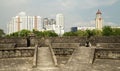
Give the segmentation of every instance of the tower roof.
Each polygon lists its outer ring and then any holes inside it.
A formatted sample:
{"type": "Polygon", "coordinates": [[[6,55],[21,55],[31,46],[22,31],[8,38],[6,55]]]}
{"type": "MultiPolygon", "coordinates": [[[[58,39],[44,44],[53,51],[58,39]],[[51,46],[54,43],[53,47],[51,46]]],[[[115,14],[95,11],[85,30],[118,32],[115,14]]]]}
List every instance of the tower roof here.
{"type": "Polygon", "coordinates": [[[97,13],[95,14],[102,14],[100,10],[98,9],[97,13]]]}
{"type": "Polygon", "coordinates": [[[27,14],[25,12],[21,12],[17,15],[21,16],[25,16],[27,14]]]}

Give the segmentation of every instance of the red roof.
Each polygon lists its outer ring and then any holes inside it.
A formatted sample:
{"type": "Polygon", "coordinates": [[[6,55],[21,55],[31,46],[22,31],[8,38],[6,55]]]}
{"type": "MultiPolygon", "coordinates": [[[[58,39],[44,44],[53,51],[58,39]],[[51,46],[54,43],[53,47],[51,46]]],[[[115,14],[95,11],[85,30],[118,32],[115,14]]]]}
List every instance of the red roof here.
{"type": "Polygon", "coordinates": [[[100,10],[98,9],[97,13],[95,14],[102,14],[100,10]]]}

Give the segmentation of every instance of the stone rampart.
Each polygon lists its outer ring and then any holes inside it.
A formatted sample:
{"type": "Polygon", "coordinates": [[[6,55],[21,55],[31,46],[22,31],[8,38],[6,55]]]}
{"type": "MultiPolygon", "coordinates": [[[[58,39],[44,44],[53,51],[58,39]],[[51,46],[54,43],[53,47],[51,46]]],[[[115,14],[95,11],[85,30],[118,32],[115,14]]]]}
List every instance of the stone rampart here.
{"type": "MultiPolygon", "coordinates": [[[[52,61],[53,57],[56,64],[57,63],[61,58],[61,66],[60,70],[54,70],[57,71],[61,71],[66,67],[68,69],[62,71],[67,71],[67,70],[72,71],[86,71],[91,69],[96,70],[96,65],[93,64],[97,64],[98,71],[103,71],[104,69],[102,68],[109,68],[108,67],[109,64],[110,68],[109,70],[104,70],[107,71],[120,71],[116,69],[118,66],[118,69],[120,65],[119,65],[116,67],[113,63],[115,64],[119,64],[120,60],[120,50],[119,46],[120,41],[120,37],[92,37],[88,39],[89,38],[83,37],[64,37],[42,38],[37,38],[33,37],[28,39],[31,41],[29,41],[25,38],[0,38],[0,61],[1,63],[0,68],[1,68],[0,70],[9,71],[15,71],[18,69],[31,69],[29,70],[25,70],[26,71],[41,71],[39,68],[53,71],[51,68],[51,66],[53,69],[55,65],[58,65],[53,63],[52,61]],[[80,44],[85,44],[87,40],[88,41],[93,45],[96,47],[90,47],[80,46],[80,44]],[[28,43],[31,43],[28,45],[33,46],[35,46],[37,43],[39,47],[38,49],[38,53],[37,50],[36,51],[34,47],[27,47],[28,43]],[[101,44],[102,47],[105,46],[105,48],[97,48],[96,46],[97,44],[101,44]],[[106,61],[103,59],[107,59],[110,60],[106,66],[104,65],[106,61]],[[37,67],[35,68],[30,68],[30,66],[35,66],[37,67]],[[49,46],[50,48],[50,50],[49,49],[48,47],[42,47],[45,46],[49,46]],[[49,66],[50,64],[50,68],[47,69],[45,69],[49,66]],[[115,63],[114,63],[117,59],[119,61],[115,63]],[[98,63],[95,61],[99,60],[98,63]],[[66,65],[64,65],[62,64],[67,63],[66,65]],[[113,69],[113,65],[114,67],[114,70],[110,70],[113,69]],[[117,46],[117,48],[113,48],[116,46],[117,46]],[[52,62],[52,65],[51,63],[49,64],[49,62],[52,62]],[[12,68],[13,70],[12,70],[8,70],[12,68]],[[72,68],[74,70],[69,70],[72,68]],[[38,61],[38,66],[36,66],[37,64],[38,61]],[[41,58],[41,62],[39,62],[40,60],[41,58]],[[111,62],[112,62],[110,65],[109,63],[111,62]],[[42,67],[44,64],[44,68],[42,67]],[[100,68],[100,66],[102,66],[104,67],[102,67],[100,68]],[[55,59],[56,57],[58,60],[55,59]],[[43,62],[43,64],[40,63],[43,62]],[[102,64],[100,65],[99,64],[100,63],[102,64]],[[29,60],[30,57],[30,62],[29,60]],[[102,62],[99,61],[104,61],[102,62]],[[16,67],[16,70],[14,70],[15,69],[16,67]],[[98,69],[103,69],[101,70],[98,69]],[[53,51],[49,51],[51,50],[53,51]],[[13,45],[14,44],[16,45],[13,45]],[[68,63],[67,62],[68,60],[68,63]],[[63,65],[63,68],[62,66],[63,65]]],[[[23,71],[23,70],[19,70],[19,71],[23,71]]],[[[58,64],[59,66],[59,63],[58,64]]]]}
{"type": "MultiPolygon", "coordinates": [[[[31,41],[31,45],[39,44],[37,45],[40,46],[48,46],[49,43],[79,43],[80,46],[85,46],[86,42],[89,41],[90,42],[92,46],[97,46],[97,43],[114,43],[112,44],[116,43],[120,43],[120,37],[119,36],[115,37],[117,36],[113,36],[105,37],[107,36],[102,36],[100,37],[93,37],[89,38],[85,37],[55,37],[43,38],[45,37],[39,38],[33,38],[29,41],[31,41]]],[[[113,46],[117,47],[120,45],[116,44],[113,46]]]]}
{"type": "MultiPolygon", "coordinates": [[[[16,44],[16,47],[27,47],[27,39],[25,38],[0,38],[0,44],[16,44]]],[[[7,45],[4,47],[9,47],[7,45]]]]}
{"type": "Polygon", "coordinates": [[[95,54],[95,59],[119,59],[120,61],[120,48],[115,48],[117,49],[113,48],[115,49],[107,48],[97,48],[96,47],[95,52],[94,56],[95,54]]]}
{"type": "Polygon", "coordinates": [[[87,39],[87,37],[53,37],[52,39],[51,37],[51,42],[54,43],[85,43],[87,39]]]}
{"type": "Polygon", "coordinates": [[[52,47],[55,48],[72,48],[79,47],[80,43],[52,43],[52,47]]]}
{"type": "Polygon", "coordinates": [[[106,48],[120,48],[120,43],[96,43],[96,47],[100,47],[101,49],[101,47],[106,48]]]}
{"type": "Polygon", "coordinates": [[[12,58],[25,57],[33,57],[34,53],[34,48],[29,48],[23,47],[25,48],[12,48],[0,49],[0,59],[5,58],[12,58]]]}
{"type": "Polygon", "coordinates": [[[35,37],[37,38],[33,37],[31,38],[30,39],[30,46],[35,46],[37,43],[38,47],[48,47],[49,44],[46,43],[51,43],[46,41],[51,39],[47,38],[41,37],[35,37]]]}
{"type": "Polygon", "coordinates": [[[97,43],[120,43],[120,36],[108,36],[110,37],[106,36],[100,36],[102,37],[98,36],[100,37],[92,37],[88,39],[89,41],[92,45],[92,46],[96,46],[97,43]]]}
{"type": "Polygon", "coordinates": [[[16,44],[14,43],[6,43],[8,44],[4,43],[0,43],[0,49],[9,48],[15,48],[16,44]]]}
{"type": "MultiPolygon", "coordinates": [[[[2,47],[8,47],[8,45],[9,43],[11,47],[12,46],[14,45],[16,47],[22,47],[35,46],[37,43],[38,47],[46,47],[47,46],[48,48],[48,44],[55,43],[81,43],[78,45],[83,46],[85,46],[87,40],[88,41],[90,42],[92,46],[97,46],[97,43],[120,43],[120,38],[118,35],[117,37],[113,36],[107,37],[103,36],[101,37],[93,37],[89,38],[85,37],[43,37],[39,38],[41,37],[37,37],[23,38],[18,37],[20,38],[0,38],[0,45],[1,43],[0,47],[4,46],[2,47]],[[4,45],[5,44],[7,45],[4,45]]],[[[120,46],[116,44],[115,46],[118,47],[116,46],[120,46]]]]}

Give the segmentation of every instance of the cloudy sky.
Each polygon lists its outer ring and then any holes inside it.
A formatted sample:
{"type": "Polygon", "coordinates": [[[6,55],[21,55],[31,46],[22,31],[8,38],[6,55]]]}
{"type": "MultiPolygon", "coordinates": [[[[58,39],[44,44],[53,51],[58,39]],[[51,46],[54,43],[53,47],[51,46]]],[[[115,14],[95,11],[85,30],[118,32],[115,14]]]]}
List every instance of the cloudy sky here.
{"type": "Polygon", "coordinates": [[[72,26],[93,26],[95,25],[94,21],[97,10],[100,9],[102,12],[102,16],[104,20],[104,25],[120,26],[120,0],[0,0],[0,29],[4,29],[6,33],[6,24],[10,21],[11,17],[16,16],[19,12],[23,11],[27,13],[27,15],[32,15],[30,16],[37,15],[38,15],[42,17],[55,18],[55,15],[58,13],[63,13],[65,17],[65,31],[69,31],[72,26]]]}

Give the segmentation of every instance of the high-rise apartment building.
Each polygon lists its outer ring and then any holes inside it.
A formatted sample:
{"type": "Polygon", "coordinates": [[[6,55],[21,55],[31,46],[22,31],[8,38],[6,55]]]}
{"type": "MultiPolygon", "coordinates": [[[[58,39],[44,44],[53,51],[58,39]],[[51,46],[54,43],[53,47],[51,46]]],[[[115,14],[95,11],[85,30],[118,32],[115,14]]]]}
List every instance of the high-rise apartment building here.
{"type": "Polygon", "coordinates": [[[43,29],[46,29],[46,26],[50,24],[48,23],[50,23],[48,18],[44,18],[43,21],[43,29]]]}
{"type": "Polygon", "coordinates": [[[64,18],[63,14],[57,14],[56,17],[56,25],[57,29],[54,31],[58,33],[58,35],[62,36],[60,35],[64,34],[64,18]]]}
{"type": "Polygon", "coordinates": [[[56,24],[56,20],[54,19],[50,19],[49,21],[51,26],[52,25],[54,24],[55,25],[56,24]]]}
{"type": "Polygon", "coordinates": [[[96,26],[97,31],[98,30],[102,30],[102,28],[103,20],[101,16],[102,14],[100,10],[98,10],[96,14],[95,22],[96,26]]]}
{"type": "Polygon", "coordinates": [[[43,21],[43,29],[47,31],[54,31],[55,30],[55,26],[56,22],[55,19],[44,18],[43,21]]]}
{"type": "Polygon", "coordinates": [[[56,19],[43,18],[43,19],[39,16],[27,16],[25,12],[22,12],[20,13],[16,16],[11,19],[11,20],[7,25],[7,33],[9,34],[20,31],[24,29],[32,31],[34,28],[34,30],[43,31],[53,31],[59,35],[62,36],[60,35],[64,34],[64,18],[63,14],[58,14],[56,15],[56,19]]]}
{"type": "Polygon", "coordinates": [[[36,30],[42,30],[41,17],[39,16],[26,16],[26,13],[24,12],[20,12],[18,15],[18,16],[13,17],[11,21],[7,24],[7,33],[9,34],[15,32],[17,32],[24,29],[32,31],[33,29],[36,30]]]}
{"type": "Polygon", "coordinates": [[[56,25],[59,25],[63,27],[64,25],[64,18],[63,14],[57,14],[56,17],[56,25]]]}

